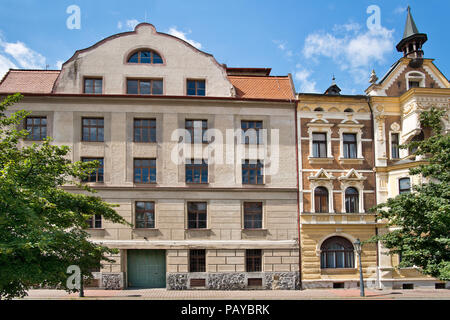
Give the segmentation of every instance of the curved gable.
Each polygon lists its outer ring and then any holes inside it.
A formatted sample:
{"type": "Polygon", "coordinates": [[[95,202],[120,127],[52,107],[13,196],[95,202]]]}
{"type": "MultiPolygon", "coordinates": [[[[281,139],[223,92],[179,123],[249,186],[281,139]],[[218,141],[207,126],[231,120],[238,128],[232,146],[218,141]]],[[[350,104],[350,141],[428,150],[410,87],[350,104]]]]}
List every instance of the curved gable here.
{"type": "Polygon", "coordinates": [[[53,93],[65,93],[76,94],[83,93],[83,81],[85,77],[103,77],[103,94],[126,94],[126,78],[138,78],[163,79],[164,95],[182,96],[186,94],[186,79],[204,79],[206,83],[206,95],[217,97],[234,97],[234,89],[227,77],[226,70],[217,62],[213,56],[197,49],[188,43],[176,37],[163,33],[158,33],[153,25],[146,23],[138,24],[134,31],[117,34],[103,40],[88,48],[78,51],[67,61],[63,64],[62,69],[53,89],[53,93]],[[130,54],[140,49],[153,50],[161,55],[163,60],[162,64],[127,63],[130,54]]]}

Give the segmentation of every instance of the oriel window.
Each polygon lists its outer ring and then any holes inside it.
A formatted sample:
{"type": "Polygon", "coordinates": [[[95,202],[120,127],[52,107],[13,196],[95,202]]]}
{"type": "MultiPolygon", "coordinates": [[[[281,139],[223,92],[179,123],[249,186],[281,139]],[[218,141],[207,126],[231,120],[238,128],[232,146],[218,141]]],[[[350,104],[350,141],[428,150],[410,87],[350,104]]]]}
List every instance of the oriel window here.
{"type": "Polygon", "coordinates": [[[397,133],[391,133],[391,158],[394,159],[399,159],[399,134],[397,133]]]}
{"type": "Polygon", "coordinates": [[[403,178],[399,179],[399,194],[408,193],[412,192],[411,191],[411,187],[410,178],[406,177],[407,178],[403,178]]]}

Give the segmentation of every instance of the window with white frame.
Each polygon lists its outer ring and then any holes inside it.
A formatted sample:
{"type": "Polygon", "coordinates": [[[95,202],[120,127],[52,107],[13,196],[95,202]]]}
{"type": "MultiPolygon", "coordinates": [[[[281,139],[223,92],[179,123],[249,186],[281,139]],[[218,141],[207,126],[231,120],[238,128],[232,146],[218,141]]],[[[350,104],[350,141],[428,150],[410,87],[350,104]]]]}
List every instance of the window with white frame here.
{"type": "Polygon", "coordinates": [[[308,158],[311,163],[317,162],[320,163],[331,163],[333,160],[331,144],[331,127],[334,125],[329,123],[325,120],[320,119],[316,119],[311,122],[307,124],[308,128],[309,140],[309,156],[308,158]]]}
{"type": "Polygon", "coordinates": [[[425,76],[423,73],[416,71],[411,71],[406,74],[406,89],[408,90],[412,88],[419,87],[425,87],[425,76]]]}

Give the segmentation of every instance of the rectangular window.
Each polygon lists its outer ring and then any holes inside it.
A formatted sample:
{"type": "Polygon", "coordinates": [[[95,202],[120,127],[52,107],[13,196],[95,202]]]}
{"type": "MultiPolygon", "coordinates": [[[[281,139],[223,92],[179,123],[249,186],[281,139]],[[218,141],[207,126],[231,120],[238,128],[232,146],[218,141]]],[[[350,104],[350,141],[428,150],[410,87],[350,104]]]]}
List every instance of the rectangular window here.
{"type": "Polygon", "coordinates": [[[205,272],[206,270],[206,257],[205,250],[199,249],[195,249],[197,250],[190,250],[189,255],[189,271],[192,272],[205,272]]]}
{"type": "Polygon", "coordinates": [[[189,161],[190,160],[186,160],[189,162],[185,164],[185,175],[186,183],[199,184],[204,184],[208,183],[208,165],[206,161],[204,160],[198,160],[192,159],[189,161]]]}
{"type": "Polygon", "coordinates": [[[188,222],[188,229],[205,229],[207,226],[207,203],[205,202],[188,202],[187,204],[188,222]]]}
{"type": "Polygon", "coordinates": [[[98,168],[89,174],[88,178],[82,180],[82,182],[100,182],[100,183],[104,182],[104,163],[103,158],[81,158],[82,162],[100,161],[99,162],[100,164],[98,168]]]}
{"type": "Polygon", "coordinates": [[[313,133],[313,157],[318,158],[326,158],[327,156],[327,137],[326,133],[313,133]]]}
{"type": "Polygon", "coordinates": [[[410,193],[411,186],[410,182],[410,178],[402,178],[400,179],[399,180],[399,193],[401,194],[406,193],[410,193]]]}
{"type": "Polygon", "coordinates": [[[127,94],[151,95],[163,95],[163,79],[127,79],[127,94]]]}
{"type": "Polygon", "coordinates": [[[102,118],[82,118],[82,141],[91,142],[104,142],[104,119],[102,118]]]}
{"type": "Polygon", "coordinates": [[[84,81],[84,93],[87,94],[102,94],[102,78],[85,78],[84,81]]]}
{"type": "Polygon", "coordinates": [[[263,164],[260,160],[254,161],[249,160],[245,160],[245,161],[242,165],[242,183],[245,184],[263,184],[264,182],[263,168],[263,164]]]}
{"type": "Polygon", "coordinates": [[[416,88],[420,87],[420,82],[418,81],[409,81],[409,88],[416,88]]]}
{"type": "Polygon", "coordinates": [[[205,91],[206,93],[205,86],[205,80],[187,80],[187,95],[190,96],[205,96],[205,91]]]}
{"type": "Polygon", "coordinates": [[[139,201],[137,201],[135,207],[135,224],[136,228],[155,228],[155,203],[146,201],[145,202],[139,201]]]}
{"type": "Polygon", "coordinates": [[[397,133],[391,133],[391,158],[394,159],[399,159],[399,134],[397,133]]]}
{"type": "Polygon", "coordinates": [[[241,126],[243,137],[243,142],[241,143],[248,144],[261,144],[263,140],[262,139],[262,134],[263,122],[261,121],[243,121],[245,120],[241,121],[241,126]]]}
{"type": "Polygon", "coordinates": [[[90,229],[95,229],[102,228],[102,216],[100,215],[95,214],[94,216],[89,218],[87,221],[88,225],[90,229]]]}
{"type": "Polygon", "coordinates": [[[262,251],[259,249],[247,249],[246,252],[246,272],[261,272],[262,270],[262,251]]]}
{"type": "Polygon", "coordinates": [[[156,159],[134,159],[134,182],[137,183],[156,183],[156,159]]]}
{"type": "Polygon", "coordinates": [[[357,141],[356,134],[351,134],[345,133],[344,132],[343,137],[344,158],[357,158],[357,141]]]}
{"type": "Polygon", "coordinates": [[[38,141],[44,140],[47,136],[47,119],[44,115],[43,117],[26,117],[25,124],[25,128],[29,133],[29,134],[26,138],[27,140],[38,141]]]}
{"type": "Polygon", "coordinates": [[[262,202],[244,202],[244,228],[247,229],[261,229],[262,227],[262,219],[263,215],[262,208],[263,207],[262,202]]]}
{"type": "Polygon", "coordinates": [[[187,142],[194,143],[207,143],[208,141],[206,134],[206,130],[208,129],[207,122],[207,120],[185,120],[185,128],[188,132],[188,136],[186,138],[187,142]]]}
{"type": "Polygon", "coordinates": [[[156,142],[156,119],[134,119],[134,142],[156,142]]]}

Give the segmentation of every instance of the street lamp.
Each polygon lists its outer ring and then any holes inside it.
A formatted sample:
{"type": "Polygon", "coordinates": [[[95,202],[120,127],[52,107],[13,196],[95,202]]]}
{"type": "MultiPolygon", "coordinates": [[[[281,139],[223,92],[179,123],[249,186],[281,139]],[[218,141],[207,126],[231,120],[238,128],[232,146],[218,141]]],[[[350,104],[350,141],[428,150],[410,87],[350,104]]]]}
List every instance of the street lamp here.
{"type": "Polygon", "coordinates": [[[365,296],[364,287],[363,275],[362,268],[361,258],[362,246],[361,242],[359,239],[355,239],[357,240],[354,243],[355,249],[358,255],[359,259],[359,264],[360,282],[360,296],[363,297],[365,296]]]}

